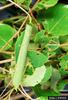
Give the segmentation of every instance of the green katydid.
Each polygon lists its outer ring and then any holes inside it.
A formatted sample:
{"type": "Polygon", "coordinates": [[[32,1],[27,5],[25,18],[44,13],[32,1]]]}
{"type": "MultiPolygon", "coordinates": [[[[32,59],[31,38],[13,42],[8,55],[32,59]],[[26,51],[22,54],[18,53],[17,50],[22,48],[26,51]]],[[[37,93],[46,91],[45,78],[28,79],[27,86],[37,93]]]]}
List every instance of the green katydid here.
{"type": "Polygon", "coordinates": [[[29,43],[30,38],[32,31],[32,26],[27,24],[26,27],[24,36],[20,49],[18,58],[15,71],[13,79],[13,84],[15,89],[17,90],[19,86],[20,84],[21,86],[21,83],[23,76],[25,72],[25,64],[27,55],[27,51],[29,43]]]}

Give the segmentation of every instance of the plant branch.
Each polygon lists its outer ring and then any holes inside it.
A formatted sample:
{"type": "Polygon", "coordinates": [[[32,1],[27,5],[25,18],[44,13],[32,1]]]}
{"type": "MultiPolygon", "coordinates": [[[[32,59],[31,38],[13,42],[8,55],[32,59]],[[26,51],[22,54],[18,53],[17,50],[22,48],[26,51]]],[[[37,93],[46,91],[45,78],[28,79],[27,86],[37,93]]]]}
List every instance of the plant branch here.
{"type": "Polygon", "coordinates": [[[4,6],[0,7],[0,10],[3,10],[7,8],[12,6],[14,4],[11,3],[9,4],[8,4],[4,6]]]}
{"type": "Polygon", "coordinates": [[[21,85],[21,87],[23,92],[25,93],[26,97],[30,99],[31,100],[33,100],[27,93],[21,85]]]}
{"type": "Polygon", "coordinates": [[[31,24],[31,17],[29,13],[19,5],[11,0],[6,0],[10,2],[19,8],[26,13],[29,17],[30,22],[31,24]]]}
{"type": "Polygon", "coordinates": [[[34,10],[35,6],[37,5],[40,0],[37,0],[34,5],[31,9],[34,10]]]}
{"type": "Polygon", "coordinates": [[[15,39],[16,35],[17,37],[20,32],[22,28],[25,24],[28,18],[28,16],[27,16],[24,21],[21,25],[17,32],[11,37],[11,38],[0,50],[1,52],[13,39],[14,37],[15,39]]]}
{"type": "Polygon", "coordinates": [[[19,90],[23,96],[24,96],[30,100],[33,100],[28,94],[20,89],[19,90]]]}
{"type": "Polygon", "coordinates": [[[0,67],[0,70],[3,71],[10,73],[9,72],[7,69],[0,67]]]}
{"type": "MultiPolygon", "coordinates": [[[[11,96],[10,100],[18,100],[22,98],[22,94],[16,94],[18,95],[11,96]]],[[[24,94],[23,97],[25,97],[24,94]]]]}
{"type": "Polygon", "coordinates": [[[11,62],[12,62],[12,59],[8,59],[0,61],[0,64],[11,62]]]}
{"type": "Polygon", "coordinates": [[[0,96],[0,100],[4,100],[2,99],[9,94],[11,90],[10,90],[2,96],[0,96]]]}
{"type": "Polygon", "coordinates": [[[40,22],[39,24],[36,18],[35,18],[32,12],[32,9],[29,9],[29,11],[31,15],[31,16],[37,25],[39,30],[41,31],[42,29],[41,24],[40,26],[40,22]]]}
{"type": "Polygon", "coordinates": [[[49,45],[55,45],[53,46],[58,45],[58,47],[61,47],[68,46],[68,43],[58,44],[59,43],[55,44],[46,44],[49,45]]]}
{"type": "Polygon", "coordinates": [[[68,43],[62,43],[64,44],[60,44],[60,47],[68,46],[68,43]]]}
{"type": "Polygon", "coordinates": [[[0,51],[1,54],[6,54],[10,55],[14,54],[14,52],[8,51],[0,51]]]}
{"type": "MultiPolygon", "coordinates": [[[[17,32],[15,33],[13,37],[11,37],[11,38],[0,50],[1,52],[13,39],[14,37],[15,39],[16,35],[17,37],[20,32],[22,28],[25,24],[29,16],[27,16],[24,21],[21,25],[17,32]]],[[[31,8],[31,12],[33,9],[33,8],[35,5],[31,8]]],[[[29,10],[29,12],[30,12],[30,11],[29,10]]],[[[37,22],[37,21],[36,20],[36,22],[37,22]]]]}
{"type": "Polygon", "coordinates": [[[5,88],[0,95],[0,97],[1,97],[9,86],[11,84],[12,80],[11,80],[5,88]]]}

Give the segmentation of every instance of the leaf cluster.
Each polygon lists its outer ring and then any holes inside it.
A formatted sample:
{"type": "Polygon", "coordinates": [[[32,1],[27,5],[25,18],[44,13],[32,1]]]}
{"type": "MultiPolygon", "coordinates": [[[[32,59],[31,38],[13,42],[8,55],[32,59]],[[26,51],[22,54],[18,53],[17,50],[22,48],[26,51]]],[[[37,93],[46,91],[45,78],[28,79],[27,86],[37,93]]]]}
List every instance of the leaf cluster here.
{"type": "MultiPolygon", "coordinates": [[[[38,100],[45,100],[45,97],[47,99],[48,96],[53,96],[60,95],[60,90],[63,90],[64,86],[66,85],[68,81],[64,78],[68,75],[68,5],[66,4],[59,3],[58,4],[59,0],[36,0],[38,1],[30,0],[9,0],[15,3],[14,6],[17,7],[15,6],[19,7],[18,10],[17,15],[10,18],[2,19],[0,22],[0,53],[3,57],[4,60],[3,61],[7,59],[11,59],[10,63],[9,61],[9,64],[7,60],[3,67],[7,70],[9,71],[9,73],[5,72],[1,72],[0,77],[1,81],[3,77],[4,80],[5,78],[8,85],[8,79],[11,80],[12,80],[12,88],[13,86],[16,90],[19,89],[19,86],[28,87],[32,88],[38,98],[38,100]],[[9,77],[7,80],[6,75],[10,76],[9,77]],[[22,8],[24,9],[19,9],[22,8]]],[[[6,1],[6,6],[9,1],[4,0],[5,3],[6,1]]],[[[1,61],[0,61],[1,63],[3,62],[1,61]]]]}

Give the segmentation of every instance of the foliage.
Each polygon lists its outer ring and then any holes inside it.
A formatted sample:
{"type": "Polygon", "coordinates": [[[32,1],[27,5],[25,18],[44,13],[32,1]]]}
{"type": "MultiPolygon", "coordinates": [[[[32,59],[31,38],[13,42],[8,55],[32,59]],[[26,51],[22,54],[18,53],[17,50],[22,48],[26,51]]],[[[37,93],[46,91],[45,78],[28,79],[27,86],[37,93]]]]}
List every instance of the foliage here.
{"type": "MultiPolygon", "coordinates": [[[[15,34],[16,30],[9,26],[10,25],[4,24],[0,24],[0,48],[1,50],[3,46],[9,41],[11,37],[15,34]],[[8,34],[7,35],[7,33],[8,33],[8,34]]],[[[6,48],[4,49],[8,49],[10,46],[11,48],[11,44],[8,44],[6,48]]]]}
{"type": "MultiPolygon", "coordinates": [[[[3,59],[7,60],[3,67],[4,67],[4,69],[9,71],[8,73],[3,71],[1,72],[0,77],[1,80],[4,80],[4,83],[6,83],[4,79],[5,78],[8,85],[8,80],[12,80],[12,86],[15,90],[19,90],[20,88],[20,86],[27,87],[31,87],[37,96],[37,100],[46,100],[44,99],[48,100],[48,96],[53,96],[60,95],[60,90],[62,90],[67,83],[67,79],[66,81],[64,77],[66,77],[68,74],[68,5],[66,4],[62,4],[57,2],[60,0],[37,0],[35,4],[34,0],[8,0],[8,2],[12,2],[15,6],[15,10],[17,5],[18,9],[17,15],[10,18],[4,19],[0,21],[0,54],[5,58],[3,59]],[[8,61],[10,62],[9,64],[7,59],[8,58],[12,60],[8,61]],[[6,78],[6,76],[9,76],[9,79],[6,78]],[[33,3],[34,1],[34,5],[33,3]]],[[[7,2],[6,0],[2,0],[4,1],[0,3],[5,3],[5,1],[7,6],[7,2]]]]}

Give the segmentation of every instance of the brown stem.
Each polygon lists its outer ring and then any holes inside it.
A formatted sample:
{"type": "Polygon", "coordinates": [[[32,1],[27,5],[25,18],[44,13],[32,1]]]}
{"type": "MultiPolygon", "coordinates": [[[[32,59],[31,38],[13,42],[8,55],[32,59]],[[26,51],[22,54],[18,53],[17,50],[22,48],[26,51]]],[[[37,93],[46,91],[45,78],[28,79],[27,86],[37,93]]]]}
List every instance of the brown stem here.
{"type": "Polygon", "coordinates": [[[12,62],[12,59],[8,59],[0,61],[0,64],[11,62],[12,62]]]}
{"type": "Polygon", "coordinates": [[[4,6],[0,7],[0,10],[3,10],[7,8],[12,6],[14,4],[11,3],[9,4],[8,4],[4,6]]]}
{"type": "Polygon", "coordinates": [[[1,54],[6,54],[10,55],[14,54],[14,52],[8,51],[0,51],[1,54]]]}
{"type": "Polygon", "coordinates": [[[32,9],[29,9],[30,14],[33,19],[37,25],[38,29],[41,30],[42,30],[42,27],[40,23],[38,23],[38,22],[34,16],[32,12],[32,9]]]}
{"type": "Polygon", "coordinates": [[[64,44],[60,44],[60,47],[68,46],[68,43],[62,43],[64,44]]]}

